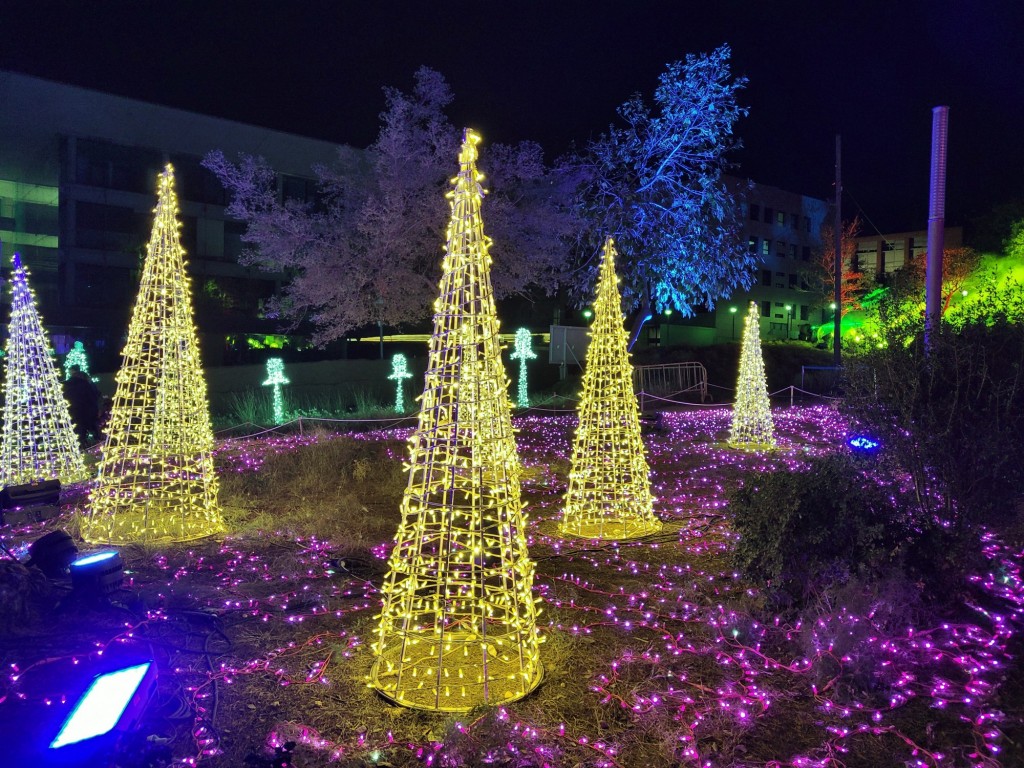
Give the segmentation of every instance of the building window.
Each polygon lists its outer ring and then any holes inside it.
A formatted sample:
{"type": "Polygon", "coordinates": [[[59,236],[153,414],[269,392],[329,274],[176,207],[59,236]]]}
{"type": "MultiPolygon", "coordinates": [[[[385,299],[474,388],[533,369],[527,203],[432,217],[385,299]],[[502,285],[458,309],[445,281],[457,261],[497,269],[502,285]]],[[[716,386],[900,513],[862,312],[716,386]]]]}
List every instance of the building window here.
{"type": "Polygon", "coordinates": [[[761,316],[765,317],[769,317],[771,314],[771,301],[761,301],[761,316]]]}
{"type": "Polygon", "coordinates": [[[774,212],[772,208],[766,206],[764,209],[764,223],[772,223],[774,216],[774,212]]]}
{"type": "Polygon", "coordinates": [[[788,279],[789,277],[789,288],[796,289],[798,284],[798,275],[794,274],[789,274],[788,279]]]}
{"type": "Polygon", "coordinates": [[[762,271],[761,284],[764,286],[771,286],[772,280],[772,274],[771,270],[763,269],[762,271]]]}
{"type": "Polygon", "coordinates": [[[281,174],[281,191],[282,201],[292,201],[305,204],[317,204],[321,202],[315,181],[285,174],[281,174]]]}
{"type": "Polygon", "coordinates": [[[800,313],[799,317],[802,322],[808,320],[809,314],[809,305],[800,305],[800,313]]]}
{"type": "Polygon", "coordinates": [[[777,241],[777,256],[780,258],[785,258],[786,250],[786,242],[779,240],[781,241],[777,241]]]}
{"type": "Polygon", "coordinates": [[[790,257],[795,260],[798,258],[798,244],[790,244],[790,257]]]}
{"type": "Polygon", "coordinates": [[[151,194],[156,184],[156,178],[163,165],[162,153],[149,149],[123,146],[101,140],[79,139],[76,145],[76,159],[75,178],[78,184],[147,194],[151,194]]]}
{"type": "Polygon", "coordinates": [[[228,261],[237,261],[245,247],[242,239],[246,231],[246,226],[244,223],[232,221],[224,221],[224,237],[223,260],[228,261]]]}
{"type": "Polygon", "coordinates": [[[803,246],[801,253],[801,260],[806,262],[810,260],[810,250],[811,252],[810,246],[803,246]]]}
{"type": "Polygon", "coordinates": [[[776,224],[780,226],[785,226],[785,213],[779,210],[776,214],[776,224]]]}
{"type": "Polygon", "coordinates": [[[760,221],[760,208],[759,204],[751,203],[749,206],[749,219],[752,221],[760,221]]]}
{"type": "Polygon", "coordinates": [[[809,233],[811,232],[811,221],[809,217],[805,216],[803,218],[805,231],[809,233]]]}
{"type": "Polygon", "coordinates": [[[770,239],[767,238],[762,241],[761,250],[762,256],[766,257],[770,256],[771,243],[770,239]]]}
{"type": "Polygon", "coordinates": [[[758,244],[759,240],[757,236],[750,236],[748,243],[748,252],[755,254],[758,252],[758,244]]]}

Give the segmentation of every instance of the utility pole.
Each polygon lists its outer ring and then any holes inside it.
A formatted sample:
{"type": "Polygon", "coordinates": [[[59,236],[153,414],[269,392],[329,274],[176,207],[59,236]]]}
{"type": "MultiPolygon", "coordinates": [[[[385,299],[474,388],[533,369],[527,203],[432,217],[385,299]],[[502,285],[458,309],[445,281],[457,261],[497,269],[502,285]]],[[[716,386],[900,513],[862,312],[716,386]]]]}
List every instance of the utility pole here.
{"type": "Polygon", "coordinates": [[[842,237],[843,227],[841,215],[841,198],[842,194],[841,177],[841,135],[837,134],[835,145],[835,181],[834,260],[834,332],[833,336],[834,366],[841,367],[841,333],[842,299],[843,259],[842,248],[842,237]]]}
{"type": "Polygon", "coordinates": [[[930,354],[933,344],[933,336],[937,334],[941,320],[943,256],[944,244],[944,220],[947,152],[948,106],[938,106],[933,108],[928,231],[926,275],[925,351],[930,354]]]}

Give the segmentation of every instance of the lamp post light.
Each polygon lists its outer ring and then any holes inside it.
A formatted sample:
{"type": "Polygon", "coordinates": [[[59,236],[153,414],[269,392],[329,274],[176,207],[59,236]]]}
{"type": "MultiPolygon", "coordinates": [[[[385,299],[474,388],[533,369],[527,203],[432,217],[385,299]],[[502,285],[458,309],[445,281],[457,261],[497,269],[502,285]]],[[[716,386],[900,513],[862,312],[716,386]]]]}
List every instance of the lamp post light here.
{"type": "Polygon", "coordinates": [[[586,308],[582,311],[582,315],[585,320],[589,321],[593,315],[592,309],[586,308]]]}
{"type": "Polygon", "coordinates": [[[730,306],[729,311],[731,315],[732,319],[732,330],[731,337],[734,341],[736,337],[735,330],[735,323],[736,319],[737,307],[735,306],[730,306]]]}
{"type": "Polygon", "coordinates": [[[793,306],[790,304],[786,304],[785,308],[787,312],[787,330],[786,339],[790,341],[791,335],[791,328],[793,316],[793,306]]]}

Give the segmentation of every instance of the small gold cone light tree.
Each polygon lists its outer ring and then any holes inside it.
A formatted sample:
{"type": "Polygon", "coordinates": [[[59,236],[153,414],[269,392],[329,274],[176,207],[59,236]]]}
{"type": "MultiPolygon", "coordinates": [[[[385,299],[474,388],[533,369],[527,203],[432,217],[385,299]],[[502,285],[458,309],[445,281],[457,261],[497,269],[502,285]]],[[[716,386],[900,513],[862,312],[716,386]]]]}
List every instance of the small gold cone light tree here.
{"type": "Polygon", "coordinates": [[[25,484],[38,481],[57,479],[64,483],[83,481],[88,475],[57,371],[28,280],[28,271],[16,253],[13,258],[11,310],[8,340],[4,357],[5,374],[2,441],[0,445],[0,486],[25,484]]]}
{"type": "Polygon", "coordinates": [[[158,178],[158,194],[154,224],[143,269],[139,292],[130,323],[107,431],[108,436],[102,450],[98,480],[91,496],[91,514],[84,520],[82,532],[86,541],[121,544],[135,542],[184,542],[223,531],[212,459],[213,439],[196,331],[192,321],[190,289],[180,237],[173,169],[169,164],[158,178]]]}
{"type": "Polygon", "coordinates": [[[757,303],[752,301],[749,307],[744,328],[735,403],[733,409],[732,428],[729,442],[736,447],[754,449],[768,449],[774,447],[774,427],[771,412],[760,339],[760,316],[757,303]]]}
{"type": "Polygon", "coordinates": [[[452,213],[450,223],[417,427],[410,439],[407,486],[401,508],[402,516],[383,589],[383,604],[369,685],[400,705],[435,711],[459,711],[516,700],[528,694],[542,679],[536,618],[538,611],[532,591],[534,567],[528,556],[507,381],[500,356],[499,330],[489,271],[488,239],[484,235],[480,212],[483,193],[476,167],[478,135],[467,129],[459,156],[460,170],[450,196],[452,213]]]}
{"type": "Polygon", "coordinates": [[[629,360],[628,343],[614,263],[614,241],[608,237],[599,273],[590,343],[587,351],[581,400],[578,408],[579,422],[575,436],[564,513],[559,529],[566,535],[595,539],[624,540],[645,536],[660,530],[662,525],[654,514],[648,466],[641,434],[639,411],[632,383],[632,368],[629,360]]]}

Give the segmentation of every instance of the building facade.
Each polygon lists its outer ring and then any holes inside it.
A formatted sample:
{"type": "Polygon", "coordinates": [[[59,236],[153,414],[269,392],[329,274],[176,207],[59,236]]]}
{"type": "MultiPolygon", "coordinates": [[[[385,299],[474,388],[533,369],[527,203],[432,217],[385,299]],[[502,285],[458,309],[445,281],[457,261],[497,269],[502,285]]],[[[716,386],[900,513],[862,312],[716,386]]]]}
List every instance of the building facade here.
{"type": "MultiPolygon", "coordinates": [[[[924,255],[927,251],[928,234],[926,230],[865,236],[855,238],[856,246],[856,270],[872,276],[879,282],[884,283],[887,275],[906,266],[910,260],[924,255]]],[[[963,246],[963,227],[949,227],[944,230],[944,249],[959,248],[963,246]]]]}
{"type": "Polygon", "coordinates": [[[668,346],[678,344],[701,346],[741,339],[749,301],[755,301],[759,307],[762,338],[776,340],[810,338],[811,326],[820,324],[823,294],[816,263],[820,255],[822,225],[829,212],[828,204],[823,200],[743,179],[726,177],[727,186],[736,200],[742,240],[757,261],[749,290],[737,290],[730,297],[720,300],[714,309],[686,319],[670,314],[652,320],[641,339],[641,346],[668,346]]]}
{"type": "Polygon", "coordinates": [[[0,72],[0,238],[5,272],[16,250],[30,269],[42,316],[51,332],[58,354],[78,338],[107,368],[115,367],[138,283],[152,222],[157,174],[168,161],[175,166],[182,223],[182,242],[187,254],[204,357],[214,365],[232,357],[232,348],[276,333],[276,322],[261,318],[261,304],[278,289],[285,275],[272,275],[238,264],[244,226],[224,214],[228,196],[214,175],[200,164],[210,150],[220,149],[231,159],[242,153],[263,157],[277,172],[278,195],[309,202],[316,193],[311,167],[337,161],[357,167],[361,152],[343,146],[7,72],[0,72]]]}

